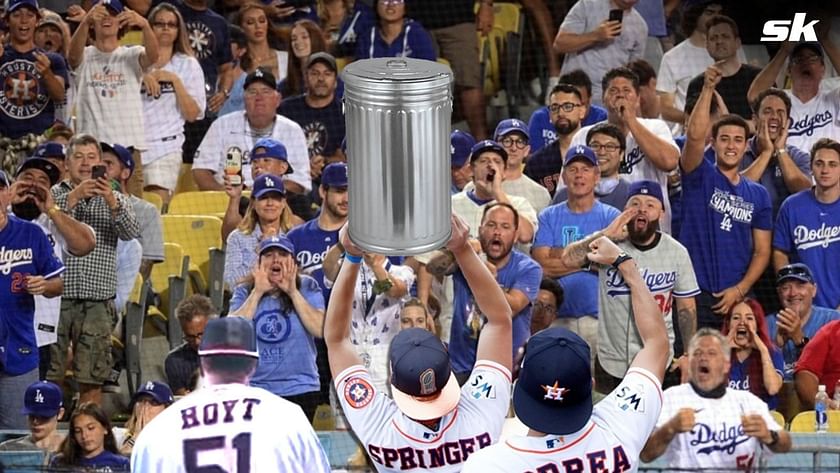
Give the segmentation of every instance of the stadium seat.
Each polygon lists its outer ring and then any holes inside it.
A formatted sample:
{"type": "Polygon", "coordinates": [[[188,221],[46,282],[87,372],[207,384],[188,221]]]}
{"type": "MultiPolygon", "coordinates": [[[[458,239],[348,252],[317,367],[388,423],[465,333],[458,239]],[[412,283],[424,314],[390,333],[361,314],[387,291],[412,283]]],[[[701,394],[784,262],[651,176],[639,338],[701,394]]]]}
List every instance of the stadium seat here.
{"type": "MultiPolygon", "coordinates": [[[[803,411],[796,415],[791,422],[789,428],[790,432],[807,433],[813,433],[816,431],[815,426],[815,411],[811,410],[803,411]]],[[[828,431],[834,433],[840,433],[840,411],[836,410],[828,410],[828,422],[829,426],[828,431]]]]}
{"type": "Polygon", "coordinates": [[[45,464],[46,458],[46,451],[36,450],[31,451],[0,451],[0,471],[12,473],[34,472],[41,471],[45,464]]]}
{"type": "Polygon", "coordinates": [[[174,313],[175,306],[187,295],[189,272],[189,257],[185,255],[184,250],[179,244],[168,242],[164,244],[165,260],[153,266],[150,276],[150,281],[153,289],[160,297],[160,308],[167,318],[167,335],[171,349],[181,343],[181,330],[174,313]]]}
{"type": "Polygon", "coordinates": [[[160,213],[162,211],[163,201],[159,194],[152,192],[143,191],[142,199],[154,205],[160,213]]]}
{"type": "Polygon", "coordinates": [[[178,243],[184,249],[184,255],[189,257],[189,273],[194,292],[208,295],[216,307],[222,308],[224,258],[223,243],[221,237],[222,220],[218,217],[201,215],[177,215],[167,214],[162,216],[164,242],[178,243]]]}
{"type": "Polygon", "coordinates": [[[229,202],[229,198],[224,191],[190,191],[174,195],[169,204],[167,213],[171,215],[200,215],[213,216],[223,218],[229,202]]]}
{"type": "Polygon", "coordinates": [[[142,343],[147,307],[147,296],[150,286],[148,281],[143,281],[142,276],[137,274],[133,288],[126,306],[126,312],[124,323],[126,336],[125,343],[125,360],[129,394],[133,396],[139,387],[142,375],[141,364],[141,357],[142,343]]]}
{"type": "Polygon", "coordinates": [[[773,418],[778,424],[784,428],[786,427],[786,423],[784,417],[780,412],[773,410],[769,412],[773,418]]]}
{"type": "MultiPolygon", "coordinates": [[[[520,4],[514,3],[497,2],[493,4],[494,14],[494,23],[491,32],[486,36],[479,33],[479,56],[481,63],[481,73],[485,96],[490,97],[494,96],[501,90],[506,90],[508,101],[508,117],[519,117],[519,104],[521,95],[520,76],[523,42],[525,27],[525,17],[520,4]]],[[[480,4],[476,3],[476,12],[480,4]]]]}

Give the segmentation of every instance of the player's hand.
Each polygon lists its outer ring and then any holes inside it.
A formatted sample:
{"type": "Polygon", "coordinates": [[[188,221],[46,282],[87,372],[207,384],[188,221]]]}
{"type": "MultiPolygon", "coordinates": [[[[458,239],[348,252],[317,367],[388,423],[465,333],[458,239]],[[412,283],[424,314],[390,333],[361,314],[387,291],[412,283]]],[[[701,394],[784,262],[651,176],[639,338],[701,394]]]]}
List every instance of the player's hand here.
{"type": "Polygon", "coordinates": [[[45,293],[46,287],[46,279],[42,276],[28,275],[30,276],[26,276],[26,285],[25,285],[27,293],[34,295],[41,295],[45,293]]]}
{"type": "Polygon", "coordinates": [[[589,261],[608,266],[612,265],[622,251],[617,245],[606,236],[601,236],[589,244],[590,251],[587,255],[589,261]]]}
{"type": "Polygon", "coordinates": [[[382,267],[384,268],[386,260],[385,256],[380,254],[365,252],[363,256],[364,261],[367,266],[372,269],[376,267],[382,267]]]}
{"type": "Polygon", "coordinates": [[[677,433],[683,433],[691,431],[696,423],[695,416],[695,410],[692,408],[681,408],[669,422],[670,427],[677,433]]]}
{"type": "Polygon", "coordinates": [[[465,221],[453,213],[451,216],[451,235],[449,240],[446,245],[446,248],[453,252],[460,250],[469,245],[469,228],[465,221]]]}
{"type": "Polygon", "coordinates": [[[320,155],[316,155],[311,158],[309,162],[310,168],[310,177],[314,180],[320,177],[323,169],[325,165],[325,160],[324,156],[320,155]]]}
{"type": "Polygon", "coordinates": [[[617,217],[602,231],[604,235],[614,242],[619,242],[625,240],[628,236],[628,231],[627,226],[639,213],[638,209],[634,208],[630,208],[625,210],[617,217]]]}
{"type": "Polygon", "coordinates": [[[51,62],[48,56],[41,52],[36,51],[32,54],[34,54],[36,60],[35,65],[37,72],[43,77],[48,77],[54,75],[51,68],[51,62]]]}
{"type": "Polygon", "coordinates": [[[161,89],[159,81],[157,76],[153,71],[143,75],[143,83],[147,96],[156,98],[160,98],[161,89]]]}
{"type": "Polygon", "coordinates": [[[242,194],[243,186],[242,184],[235,186],[230,183],[230,179],[229,175],[223,175],[223,181],[224,185],[226,194],[229,198],[238,202],[240,199],[242,194]]]}
{"type": "Polygon", "coordinates": [[[791,339],[795,341],[801,340],[804,335],[802,331],[802,320],[797,312],[790,308],[782,308],[777,314],[777,332],[784,335],[784,339],[791,339]]]}
{"type": "Polygon", "coordinates": [[[712,306],[713,311],[721,315],[726,315],[732,308],[735,305],[743,300],[742,292],[735,286],[732,286],[724,290],[713,294],[716,297],[720,299],[717,304],[712,306]]]}
{"type": "Polygon", "coordinates": [[[349,236],[348,228],[348,223],[345,223],[342,227],[339,232],[339,239],[340,243],[344,249],[345,253],[353,256],[362,257],[364,256],[364,251],[353,243],[349,236]]]}
{"type": "Polygon", "coordinates": [[[707,68],[704,74],[704,88],[708,88],[715,89],[720,82],[723,76],[723,74],[719,67],[722,63],[722,61],[719,61],[711,65],[707,68]]]}
{"type": "Polygon", "coordinates": [[[621,34],[622,26],[622,22],[616,21],[605,20],[596,28],[595,33],[599,41],[610,41],[621,34]]]}
{"type": "Polygon", "coordinates": [[[761,415],[756,414],[741,415],[741,421],[745,434],[750,437],[754,437],[765,443],[769,443],[771,440],[770,432],[764,419],[761,415]]]}
{"type": "Polygon", "coordinates": [[[485,36],[491,32],[494,22],[494,10],[492,5],[481,2],[476,17],[476,30],[485,36]]]}

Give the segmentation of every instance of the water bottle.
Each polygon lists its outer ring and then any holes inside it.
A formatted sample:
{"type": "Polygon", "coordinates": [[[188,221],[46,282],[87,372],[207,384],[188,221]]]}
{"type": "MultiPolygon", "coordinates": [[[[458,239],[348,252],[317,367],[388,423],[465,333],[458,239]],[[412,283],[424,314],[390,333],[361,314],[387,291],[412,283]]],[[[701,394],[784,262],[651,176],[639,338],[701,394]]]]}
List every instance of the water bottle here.
{"type": "Polygon", "coordinates": [[[829,398],[826,389],[826,385],[818,385],[818,392],[815,397],[815,429],[817,433],[826,433],[828,430],[828,420],[827,411],[829,398]]]}

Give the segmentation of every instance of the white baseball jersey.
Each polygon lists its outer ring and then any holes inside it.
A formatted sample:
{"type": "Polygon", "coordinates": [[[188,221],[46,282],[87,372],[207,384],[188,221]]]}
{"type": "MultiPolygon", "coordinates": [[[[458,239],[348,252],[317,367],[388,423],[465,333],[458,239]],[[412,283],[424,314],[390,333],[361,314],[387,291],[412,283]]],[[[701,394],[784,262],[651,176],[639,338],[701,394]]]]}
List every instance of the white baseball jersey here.
{"type": "Polygon", "coordinates": [[[789,145],[795,146],[808,153],[815,142],[822,137],[840,140],[840,87],[832,90],[820,90],[817,95],[804,104],[789,89],[785,90],[791,101],[790,120],[787,143],[789,145]]]}
{"type": "Polygon", "coordinates": [[[253,183],[250,155],[255,143],[261,138],[274,138],[284,145],[288,154],[288,160],[294,172],[284,177],[303,186],[307,191],[311,190],[311,178],[309,172],[309,155],[304,132],[297,123],[285,117],[277,115],[270,134],[258,137],[248,123],[244,110],[219,117],[213,122],[197,150],[192,169],[206,169],[214,172],[217,182],[222,183],[223,171],[226,154],[231,151],[240,153],[242,157],[242,173],[246,186],[251,187],[253,183]]]}
{"type": "MultiPolygon", "coordinates": [[[[452,211],[466,222],[469,227],[470,238],[477,239],[484,209],[489,205],[496,202],[495,200],[482,203],[477,202],[471,198],[465,190],[456,194],[451,197],[452,207],[452,211]]],[[[508,195],[509,202],[517,211],[520,217],[528,220],[534,228],[535,234],[538,227],[538,222],[537,213],[525,197],[514,195],[508,195]]]]}
{"type": "Polygon", "coordinates": [[[654,375],[640,368],[631,368],[618,387],[594,407],[591,419],[579,432],[568,435],[546,435],[538,437],[515,436],[472,455],[462,469],[463,473],[503,472],[507,473],[520,472],[524,473],[595,472],[607,471],[614,472],[636,471],[639,465],[639,455],[654,427],[661,409],[663,396],[660,383],[654,375]]]}
{"type": "Polygon", "coordinates": [[[179,400],[156,417],[143,429],[136,442],[131,455],[131,472],[186,473],[198,471],[222,471],[234,473],[319,472],[330,472],[330,465],[315,433],[300,407],[263,389],[239,384],[229,384],[204,387],[179,400]]]}
{"type": "MultiPolygon", "coordinates": [[[[671,206],[668,197],[668,176],[669,172],[658,169],[641,149],[637,143],[632,133],[628,132],[626,136],[626,148],[624,161],[629,170],[629,174],[622,174],[630,183],[642,180],[651,180],[659,183],[663,194],[666,198],[664,203],[665,213],[660,220],[660,227],[663,232],[670,234],[671,228],[671,206]]],[[[639,122],[653,134],[662,139],[679,152],[679,149],[666,122],[659,119],[650,119],[638,118],[639,122]]],[[[586,138],[588,131],[597,124],[584,127],[576,133],[572,140],[570,147],[578,145],[586,145],[586,138]]]]}
{"type": "Polygon", "coordinates": [[[664,393],[664,403],[657,425],[659,427],[669,421],[681,408],[694,408],[696,425],[692,431],[676,435],[665,452],[668,467],[692,470],[697,469],[708,471],[712,469],[728,471],[749,470],[758,465],[760,457],[765,451],[758,439],[746,435],[741,424],[741,416],[747,414],[761,414],[770,430],[777,431],[782,429],[771,416],[766,403],[748,391],[734,390],[727,387],[725,395],[718,399],[701,397],[694,390],[689,383],[668,388],[664,393]]]}
{"type": "MultiPolygon", "coordinates": [[[[611,267],[601,266],[599,270],[599,317],[602,322],[598,324],[598,361],[605,370],[614,377],[621,378],[630,365],[634,357],[644,347],[635,325],[631,302],[631,292],[619,271],[611,267]]],[[[675,337],[672,314],[672,306],[675,298],[686,298],[695,296],[700,293],[690,257],[685,247],[669,235],[660,232],[659,242],[653,247],[643,251],[628,241],[619,243],[619,247],[634,259],[642,277],[658,304],[666,326],[672,351],[675,337]]]]}
{"type": "Polygon", "coordinates": [[[498,441],[509,405],[511,383],[509,370],[491,361],[478,360],[468,381],[461,390],[461,398],[455,410],[441,418],[438,431],[434,431],[404,415],[390,397],[374,388],[369,373],[360,365],[350,367],[336,377],[337,394],[346,418],[379,472],[393,472],[418,469],[440,472],[460,472],[464,461],[475,452],[498,441]]]}
{"type": "MultiPolygon", "coordinates": [[[[57,342],[57,329],[59,320],[61,300],[61,296],[49,298],[40,295],[34,296],[35,304],[34,327],[38,347],[40,347],[57,342]]],[[[40,227],[44,232],[53,248],[55,254],[59,261],[63,262],[66,249],[66,244],[64,238],[58,230],[53,222],[47,215],[42,213],[38,218],[32,221],[40,227]]]]}

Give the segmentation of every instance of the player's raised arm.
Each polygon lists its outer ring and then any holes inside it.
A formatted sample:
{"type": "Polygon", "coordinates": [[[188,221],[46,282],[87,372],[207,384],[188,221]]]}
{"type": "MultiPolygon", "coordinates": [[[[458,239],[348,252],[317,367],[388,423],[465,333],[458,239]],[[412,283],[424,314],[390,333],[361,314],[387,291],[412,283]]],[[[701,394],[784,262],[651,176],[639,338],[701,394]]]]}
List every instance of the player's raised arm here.
{"type": "Polygon", "coordinates": [[[590,244],[591,251],[588,255],[589,260],[605,265],[610,265],[617,268],[631,292],[631,305],[636,325],[640,336],[643,342],[643,346],[632,362],[631,367],[643,368],[657,376],[660,382],[663,380],[665,369],[670,351],[668,338],[665,325],[659,307],[640,274],[635,262],[607,237],[601,237],[590,244]]]}
{"type": "Polygon", "coordinates": [[[346,222],[341,229],[339,236],[346,253],[344,260],[340,268],[332,290],[324,324],[324,338],[328,352],[328,357],[331,373],[334,378],[352,365],[361,365],[362,361],[356,352],[350,340],[350,328],[354,293],[360,265],[363,258],[363,251],[354,245],[348,235],[346,222]]]}
{"type": "Polygon", "coordinates": [[[469,228],[460,217],[452,215],[452,236],[447,247],[453,254],[460,269],[470,288],[479,309],[487,318],[487,322],[481,332],[476,354],[476,360],[491,360],[511,370],[512,362],[511,356],[512,348],[512,312],[503,292],[496,280],[468,242],[469,238],[469,228]]]}

